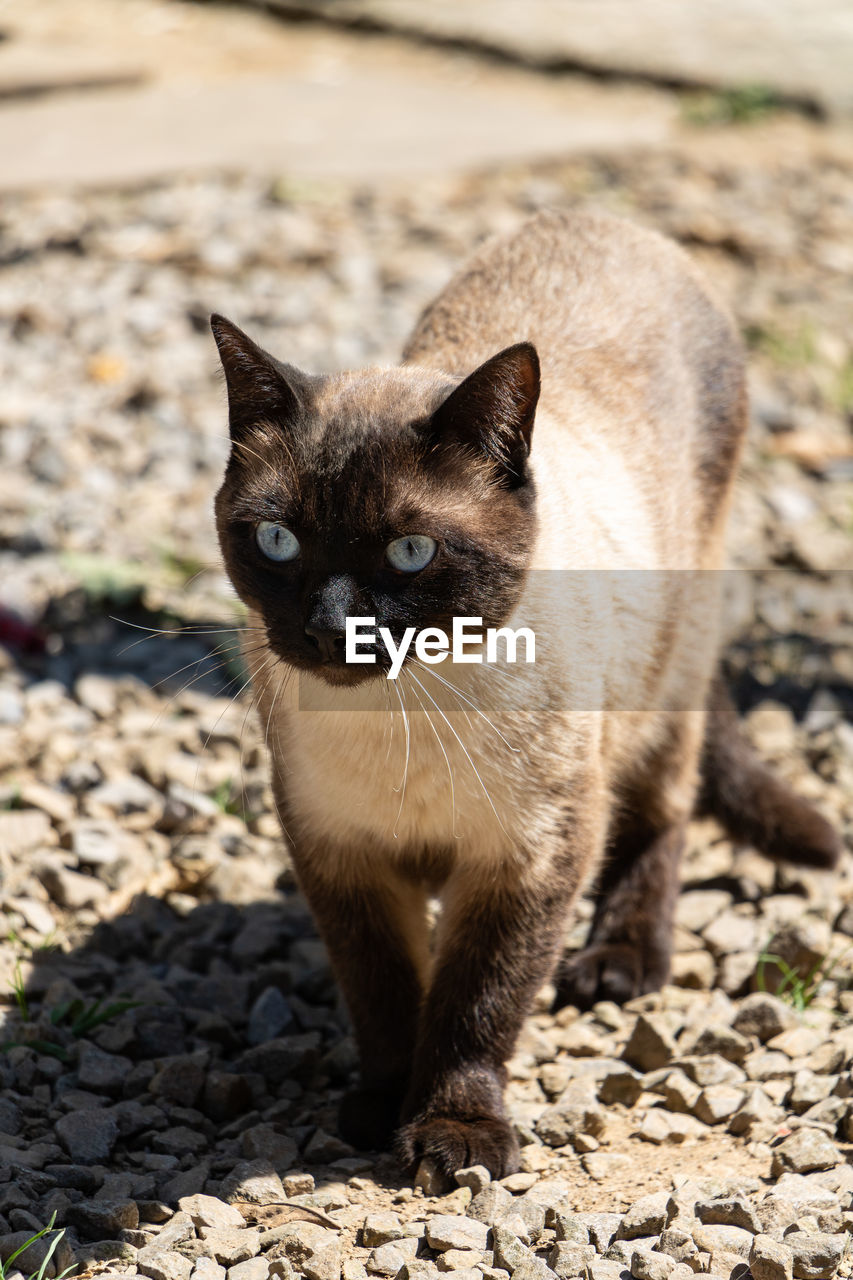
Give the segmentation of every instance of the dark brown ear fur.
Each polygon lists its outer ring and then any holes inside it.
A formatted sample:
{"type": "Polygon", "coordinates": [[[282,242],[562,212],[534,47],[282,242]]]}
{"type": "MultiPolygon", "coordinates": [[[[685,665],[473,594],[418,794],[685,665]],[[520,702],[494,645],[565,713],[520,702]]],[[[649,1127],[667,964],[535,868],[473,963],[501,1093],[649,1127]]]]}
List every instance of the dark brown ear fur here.
{"type": "Polygon", "coordinates": [[[540,367],[537,352],[531,343],[523,342],[504,349],[475,370],[456,388],[433,416],[431,426],[439,445],[451,442],[466,445],[486,454],[499,465],[511,487],[524,483],[535,413],[540,391],[540,367]]]}
{"type": "Polygon", "coordinates": [[[701,764],[701,787],[696,812],[715,816],[733,838],[751,845],[771,859],[829,870],[836,866],[841,852],[840,837],[811,804],[797,795],[760,760],[740,728],[736,710],[721,680],[716,679],[709,699],[706,735],[701,764]]]}
{"type": "Polygon", "coordinates": [[[246,427],[260,420],[283,422],[292,421],[301,411],[313,379],[291,366],[281,363],[259,346],[234,324],[221,315],[213,314],[210,319],[211,327],[219,352],[225,376],[228,395],[231,438],[238,438],[246,427]]]}

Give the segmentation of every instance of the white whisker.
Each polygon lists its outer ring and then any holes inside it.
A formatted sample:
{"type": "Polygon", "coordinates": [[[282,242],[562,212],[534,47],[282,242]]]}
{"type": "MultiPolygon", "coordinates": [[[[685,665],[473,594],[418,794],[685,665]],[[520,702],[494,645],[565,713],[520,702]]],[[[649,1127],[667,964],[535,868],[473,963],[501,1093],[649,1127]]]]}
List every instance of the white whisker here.
{"type": "Polygon", "coordinates": [[[462,750],[483,790],[484,795],[498,823],[505,835],[508,835],[502,823],[488,790],[467,749],[453,726],[447,717],[413,672],[409,670],[409,675],[429,699],[450,729],[462,750]]]}

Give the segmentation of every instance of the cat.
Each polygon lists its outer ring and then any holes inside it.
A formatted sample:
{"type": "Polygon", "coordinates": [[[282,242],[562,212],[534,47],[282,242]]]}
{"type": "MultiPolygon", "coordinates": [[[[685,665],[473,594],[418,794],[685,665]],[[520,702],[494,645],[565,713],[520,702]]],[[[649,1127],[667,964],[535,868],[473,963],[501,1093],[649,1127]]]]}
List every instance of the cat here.
{"type": "Polygon", "coordinates": [[[716,679],[715,593],[731,492],[747,418],[743,357],[733,324],[682,250],[655,233],[609,216],[577,211],[538,214],[511,236],[485,243],[423,313],[397,367],[314,377],[277,361],[225,318],[211,317],[227,388],[232,449],[215,510],[227,574],[249,611],[245,650],[271,761],[273,793],[297,873],[348,1005],[360,1056],[360,1084],[341,1101],[340,1132],[360,1149],[394,1145],[409,1169],[426,1156],[441,1173],[482,1164],[497,1178],[517,1168],[518,1142],[504,1108],[505,1065],[536,991],[553,978],[556,1005],[629,1000],[666,982],[686,823],[695,811],[708,811],[768,855],[821,867],[835,865],[840,842],[829,824],[757,762],[716,679]],[[346,661],[346,619],[367,616],[399,638],[407,628],[450,627],[454,617],[533,622],[538,646],[536,664],[431,666],[407,656],[398,681],[388,680],[389,654],[378,644],[372,667],[346,661]],[[559,955],[567,921],[578,892],[594,884],[597,902],[587,946],[569,957],[559,955]],[[429,905],[436,896],[441,909],[431,930],[429,905]]]}

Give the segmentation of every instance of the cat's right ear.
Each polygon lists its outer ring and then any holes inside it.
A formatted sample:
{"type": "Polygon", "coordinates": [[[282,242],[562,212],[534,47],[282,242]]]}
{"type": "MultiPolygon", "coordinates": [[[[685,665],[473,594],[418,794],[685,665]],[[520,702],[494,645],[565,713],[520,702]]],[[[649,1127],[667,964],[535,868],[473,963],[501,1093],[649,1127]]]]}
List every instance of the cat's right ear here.
{"type": "Polygon", "coordinates": [[[221,315],[214,314],[209,321],[218,349],[226,381],[231,436],[235,439],[260,419],[285,424],[293,423],[303,410],[311,378],[296,369],[278,361],[254,342],[238,327],[221,315]]]}

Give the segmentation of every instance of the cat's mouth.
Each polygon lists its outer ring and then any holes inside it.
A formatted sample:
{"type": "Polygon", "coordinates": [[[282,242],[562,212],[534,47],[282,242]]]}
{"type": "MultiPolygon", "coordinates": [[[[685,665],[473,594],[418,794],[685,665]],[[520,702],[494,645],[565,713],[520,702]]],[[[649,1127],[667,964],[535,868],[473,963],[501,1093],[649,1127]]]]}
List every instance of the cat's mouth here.
{"type": "Polygon", "coordinates": [[[347,663],[342,656],[326,657],[294,651],[270,641],[269,646],[277,656],[290,666],[302,673],[316,677],[329,687],[340,688],[354,688],[380,678],[385,678],[391,662],[377,651],[377,661],[371,664],[355,663],[347,663]]]}

